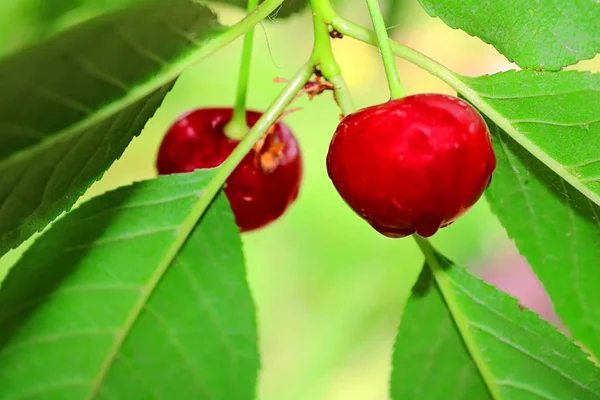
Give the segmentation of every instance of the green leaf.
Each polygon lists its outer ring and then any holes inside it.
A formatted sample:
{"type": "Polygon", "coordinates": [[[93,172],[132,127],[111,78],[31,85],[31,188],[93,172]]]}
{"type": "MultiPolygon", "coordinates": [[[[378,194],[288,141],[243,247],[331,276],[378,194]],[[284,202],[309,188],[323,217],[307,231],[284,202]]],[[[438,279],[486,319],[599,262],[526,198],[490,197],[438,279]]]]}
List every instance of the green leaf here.
{"type": "Polygon", "coordinates": [[[112,11],[123,9],[135,3],[149,2],[153,0],[54,0],[50,2],[43,0],[14,0],[12,1],[0,2],[0,57],[45,40],[56,35],[67,28],[77,24],[112,11]]]}
{"type": "Polygon", "coordinates": [[[228,30],[219,25],[214,14],[207,8],[192,0],[152,1],[154,2],[95,19],[63,33],[43,44],[30,49],[0,63],[0,169],[0,256],[43,228],[63,211],[69,209],[80,195],[120,156],[132,138],[138,134],[157,108],[179,74],[193,63],[235,39],[259,22],[274,8],[275,1],[270,1],[248,18],[228,30]]]}
{"type": "Polygon", "coordinates": [[[564,72],[510,71],[493,75],[474,78],[460,77],[457,86],[462,95],[524,148],[564,180],[595,203],[600,204],[600,75],[574,71],[564,72]]]}
{"type": "Polygon", "coordinates": [[[83,399],[253,399],[259,364],[253,303],[247,286],[239,234],[224,194],[217,198],[181,247],[177,243],[215,171],[199,171],[194,173],[162,177],[119,189],[89,201],[57,222],[35,242],[9,274],[0,291],[0,381],[3,398],[83,399]]]}
{"type": "Polygon", "coordinates": [[[597,285],[600,280],[600,207],[568,185],[545,166],[517,145],[493,123],[488,120],[498,164],[494,175],[492,184],[486,193],[491,208],[506,229],[509,237],[513,238],[521,254],[525,256],[553,301],[554,307],[575,338],[581,341],[596,355],[600,355],[600,292],[597,285]]]}
{"type": "MultiPolygon", "coordinates": [[[[441,399],[450,400],[491,399],[489,392],[466,348],[450,316],[439,291],[434,287],[423,287],[418,290],[414,290],[405,307],[394,346],[390,392],[392,400],[409,399],[436,400],[441,399]]],[[[422,271],[420,280],[426,275],[432,276],[430,269],[425,266],[422,271]]]]}
{"type": "Polygon", "coordinates": [[[580,60],[593,58],[600,50],[600,3],[593,0],[559,1],[551,0],[514,0],[506,2],[475,0],[420,0],[421,4],[431,16],[440,18],[450,27],[462,30],[494,46],[497,50],[522,68],[535,68],[551,70],[557,70],[564,66],[576,63],[580,60]]]}
{"type": "MultiPolygon", "coordinates": [[[[529,310],[520,307],[517,300],[487,284],[439,254],[423,238],[418,241],[432,270],[436,285],[429,290],[438,290],[440,295],[430,294],[422,298],[413,297],[412,302],[422,301],[429,304],[420,305],[422,309],[432,308],[438,311],[427,316],[421,315],[421,325],[440,326],[444,329],[452,328],[461,338],[471,358],[493,398],[498,399],[600,399],[600,370],[588,359],[585,353],[551,325],[529,310]],[[446,312],[446,318],[452,318],[453,324],[430,321],[430,317],[441,317],[440,307],[442,299],[446,312]]],[[[440,367],[427,368],[427,364],[415,357],[401,368],[417,376],[412,369],[413,362],[424,380],[423,376],[454,361],[446,358],[453,353],[445,348],[438,347],[435,341],[428,344],[437,351],[430,350],[429,354],[440,367]]],[[[425,347],[418,333],[406,333],[410,326],[401,327],[407,321],[415,321],[417,316],[405,316],[400,328],[406,348],[412,344],[406,340],[416,340],[417,346],[425,347]]],[[[398,387],[406,381],[408,372],[403,375],[397,372],[392,387],[398,387]]],[[[446,339],[441,335],[430,333],[425,336],[456,344],[456,339],[446,339]]],[[[436,390],[428,385],[420,398],[434,398],[427,394],[436,390]]],[[[463,355],[456,366],[469,371],[463,355]]],[[[440,376],[427,376],[432,381],[440,376]]],[[[413,306],[412,312],[419,310],[417,306],[413,306]]]]}
{"type": "Polygon", "coordinates": [[[407,5],[407,0],[389,0],[385,8],[384,18],[386,26],[388,29],[395,29],[397,24],[400,19],[400,15],[402,14],[405,9],[407,5]]]}
{"type": "MultiPolygon", "coordinates": [[[[270,19],[286,18],[306,9],[309,3],[309,0],[284,0],[280,7],[276,8],[270,16],[269,15],[270,19]]],[[[213,2],[227,4],[231,5],[236,6],[245,10],[247,6],[247,0],[210,0],[213,2]]],[[[259,4],[265,1],[266,0],[260,0],[259,4]]]]}

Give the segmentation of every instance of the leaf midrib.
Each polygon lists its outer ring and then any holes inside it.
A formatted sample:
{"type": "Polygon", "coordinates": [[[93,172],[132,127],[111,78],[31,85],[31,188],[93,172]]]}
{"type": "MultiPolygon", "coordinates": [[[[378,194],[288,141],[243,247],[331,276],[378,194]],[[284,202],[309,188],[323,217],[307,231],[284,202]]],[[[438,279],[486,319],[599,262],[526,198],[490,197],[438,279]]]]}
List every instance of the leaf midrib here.
{"type": "MultiPolygon", "coordinates": [[[[504,398],[500,389],[500,380],[496,378],[478,347],[470,327],[484,331],[535,361],[545,366],[575,385],[595,395],[593,391],[583,383],[562,370],[555,365],[549,363],[512,342],[503,340],[497,334],[478,323],[470,320],[462,311],[455,293],[454,287],[473,300],[501,318],[516,325],[516,322],[484,302],[480,302],[475,296],[447,275],[440,264],[434,250],[425,239],[416,238],[417,242],[421,248],[432,271],[436,283],[436,287],[441,293],[445,303],[467,348],[491,395],[495,399],[500,400],[504,398]]],[[[521,328],[533,335],[540,337],[540,334],[521,326],[521,328]]],[[[452,264],[451,268],[461,268],[452,264]]]]}
{"type": "MultiPolygon", "coordinates": [[[[179,226],[175,237],[171,245],[165,253],[145,286],[146,290],[132,309],[125,322],[120,334],[110,349],[97,374],[86,400],[93,400],[101,388],[105,378],[109,371],[114,360],[128,336],[145,306],[167,270],[179,253],[201,218],[223,185],[218,173],[198,194],[198,199],[187,216],[179,226]]],[[[253,27],[265,18],[281,4],[283,0],[266,0],[245,18],[217,37],[206,42],[206,46],[199,52],[203,56],[214,51],[237,38],[253,27]]],[[[200,57],[196,54],[179,63],[178,68],[184,69],[188,67],[200,57]]]]}
{"type": "Polygon", "coordinates": [[[439,264],[432,266],[433,273],[437,288],[442,294],[443,299],[451,314],[453,320],[468,351],[485,383],[488,390],[493,399],[499,400],[503,399],[500,388],[494,376],[477,345],[469,326],[469,321],[460,308],[456,296],[451,288],[451,283],[439,264]]]}
{"type": "Polygon", "coordinates": [[[445,304],[449,311],[451,316],[468,351],[492,398],[496,400],[504,399],[494,376],[486,362],[477,345],[470,329],[468,320],[460,308],[456,296],[451,287],[451,283],[439,261],[438,255],[428,240],[413,234],[414,238],[425,257],[426,264],[423,268],[430,268],[436,284],[434,290],[439,290],[445,304]]]}
{"type": "MultiPolygon", "coordinates": [[[[517,350],[522,354],[552,370],[574,384],[585,390],[589,391],[593,394],[587,386],[579,380],[570,375],[554,365],[549,363],[528,351],[522,347],[512,342],[506,338],[498,336],[498,333],[486,326],[478,322],[471,321],[462,313],[461,318],[465,318],[467,324],[481,331],[485,332],[491,336],[517,350]]],[[[453,280],[449,279],[445,276],[449,285],[455,287],[474,302],[481,305],[490,312],[496,315],[500,318],[518,327],[524,331],[542,340],[545,338],[539,333],[531,330],[524,326],[520,325],[515,321],[480,299],[457,282],[453,280]]],[[[555,351],[558,356],[565,358],[569,357],[557,351],[555,351]]]]}
{"type": "Polygon", "coordinates": [[[207,195],[206,187],[197,194],[199,198],[188,215],[179,225],[175,231],[177,232],[171,246],[169,247],[146,283],[143,287],[142,294],[127,317],[119,334],[107,354],[94,381],[86,400],[93,400],[102,386],[102,384],[111,367],[113,362],[156,288],[171,264],[187,240],[196,225],[196,223],[204,213],[213,198],[212,193],[207,195]]]}

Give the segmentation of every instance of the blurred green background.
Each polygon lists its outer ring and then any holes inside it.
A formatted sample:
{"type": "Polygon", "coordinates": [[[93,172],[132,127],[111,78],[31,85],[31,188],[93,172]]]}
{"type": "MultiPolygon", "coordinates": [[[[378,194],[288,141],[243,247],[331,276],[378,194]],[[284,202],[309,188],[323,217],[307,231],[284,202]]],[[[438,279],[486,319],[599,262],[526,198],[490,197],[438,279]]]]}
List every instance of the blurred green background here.
{"type": "MultiPolygon", "coordinates": [[[[285,121],[295,132],[302,148],[305,165],[304,181],[299,199],[281,219],[263,230],[243,236],[249,280],[257,306],[262,364],[259,391],[259,400],[387,400],[387,386],[393,341],[405,301],[423,260],[412,240],[393,240],[381,236],[351,212],[334,190],[325,171],[325,158],[329,143],[340,113],[328,92],[310,102],[305,97],[293,104],[303,109],[286,117],[285,121]]],[[[239,40],[185,72],[142,133],[129,147],[123,156],[84,197],[89,198],[116,187],[156,176],[153,161],[162,136],[179,114],[197,107],[231,105],[234,98],[241,44],[239,40]]],[[[457,72],[472,76],[495,72],[515,67],[490,46],[461,32],[448,28],[439,20],[428,17],[415,0],[408,0],[403,3],[397,19],[399,26],[391,31],[394,38],[428,55],[457,72]]],[[[263,110],[282,88],[282,84],[273,82],[276,77],[290,77],[309,55],[312,47],[311,20],[308,11],[288,19],[268,21],[257,28],[248,103],[251,108],[263,110]]],[[[444,253],[466,267],[492,264],[501,266],[512,261],[497,262],[505,254],[515,254],[512,245],[482,199],[464,218],[438,233],[432,240],[444,253]]],[[[358,107],[387,101],[387,84],[377,50],[347,38],[334,41],[334,49],[358,107]]],[[[408,93],[429,92],[455,93],[449,87],[418,68],[399,60],[398,65],[408,93]]],[[[364,2],[341,2],[340,13],[366,26],[370,26],[364,2]]],[[[240,10],[218,6],[223,23],[233,23],[243,16],[240,10]]],[[[22,252],[25,245],[0,260],[0,277],[22,252]]],[[[599,58],[577,67],[599,71],[599,58]]]]}

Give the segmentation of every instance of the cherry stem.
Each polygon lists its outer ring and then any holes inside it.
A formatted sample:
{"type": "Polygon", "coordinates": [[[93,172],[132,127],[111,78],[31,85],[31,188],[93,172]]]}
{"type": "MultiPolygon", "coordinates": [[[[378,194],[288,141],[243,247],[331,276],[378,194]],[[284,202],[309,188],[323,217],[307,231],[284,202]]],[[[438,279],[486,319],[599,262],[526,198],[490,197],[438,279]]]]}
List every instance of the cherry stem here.
{"type": "Polygon", "coordinates": [[[336,102],[345,116],[355,110],[355,106],[353,100],[334,55],[331,44],[332,39],[330,35],[331,21],[336,17],[328,0],[311,0],[311,7],[313,12],[314,38],[314,43],[311,61],[316,68],[318,68],[323,77],[334,86],[334,94],[336,102]]]}
{"type": "MultiPolygon", "coordinates": [[[[225,135],[234,140],[241,140],[249,130],[246,119],[246,107],[248,86],[254,34],[254,27],[245,34],[244,38],[241,63],[235,102],[231,121],[225,126],[224,131],[225,135]]],[[[250,14],[258,5],[258,0],[247,0],[247,13],[250,14]]]]}
{"type": "Polygon", "coordinates": [[[385,71],[389,87],[390,95],[392,99],[398,99],[404,97],[406,93],[400,79],[393,52],[379,4],[378,0],[366,0],[374,29],[376,34],[378,46],[382,57],[385,71]]]}
{"type": "MultiPolygon", "coordinates": [[[[437,62],[417,51],[390,39],[389,41],[393,54],[406,60],[416,65],[442,80],[460,92],[466,89],[466,86],[458,79],[456,74],[437,62]]],[[[342,17],[336,16],[332,22],[332,27],[344,35],[367,44],[378,46],[378,40],[375,32],[356,24],[346,20],[342,17]]]]}

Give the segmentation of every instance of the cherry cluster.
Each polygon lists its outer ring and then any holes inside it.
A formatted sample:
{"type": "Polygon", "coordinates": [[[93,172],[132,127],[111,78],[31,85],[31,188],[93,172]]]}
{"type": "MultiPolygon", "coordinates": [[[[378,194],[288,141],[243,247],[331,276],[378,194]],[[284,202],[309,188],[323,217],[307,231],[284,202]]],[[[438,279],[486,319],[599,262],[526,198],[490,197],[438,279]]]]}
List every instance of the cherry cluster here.
{"type": "MultiPolygon", "coordinates": [[[[489,185],[496,163],[487,126],[480,114],[470,105],[459,98],[440,94],[416,94],[362,109],[343,118],[334,133],[326,160],[328,174],[339,194],[351,208],[381,234],[395,239],[416,233],[424,238],[433,235],[438,229],[449,225],[471,208],[489,185]]],[[[277,122],[244,158],[227,180],[225,190],[241,233],[263,227],[280,217],[297,198],[302,178],[302,159],[300,149],[292,131],[283,123],[277,122]]],[[[159,149],[157,167],[159,174],[182,173],[219,167],[239,143],[225,135],[225,127],[234,114],[232,108],[203,108],[184,114],[168,130],[159,149]]],[[[258,111],[246,111],[247,126],[252,127],[262,115],[258,111]]]]}

